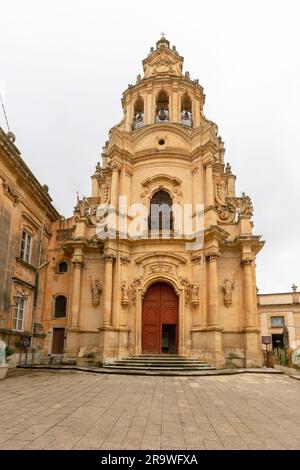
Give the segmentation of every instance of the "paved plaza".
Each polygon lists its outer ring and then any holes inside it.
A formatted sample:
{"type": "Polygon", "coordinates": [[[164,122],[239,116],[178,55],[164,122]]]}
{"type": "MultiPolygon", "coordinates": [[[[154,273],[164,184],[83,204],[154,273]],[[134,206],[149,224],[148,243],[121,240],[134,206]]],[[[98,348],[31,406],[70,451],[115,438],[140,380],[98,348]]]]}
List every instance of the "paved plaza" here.
{"type": "Polygon", "coordinates": [[[5,380],[0,382],[0,449],[234,449],[300,449],[300,382],[283,375],[245,374],[226,376],[198,377],[155,377],[97,374],[69,371],[31,370],[18,370],[5,380]]]}

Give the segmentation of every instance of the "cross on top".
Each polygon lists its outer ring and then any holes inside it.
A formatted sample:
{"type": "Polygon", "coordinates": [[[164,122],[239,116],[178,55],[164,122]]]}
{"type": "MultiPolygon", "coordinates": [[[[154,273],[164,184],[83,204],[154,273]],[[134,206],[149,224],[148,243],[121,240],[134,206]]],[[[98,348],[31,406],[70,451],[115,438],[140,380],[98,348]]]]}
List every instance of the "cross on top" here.
{"type": "Polygon", "coordinates": [[[166,36],[167,35],[163,32],[160,33],[162,38],[165,38],[166,36]]]}

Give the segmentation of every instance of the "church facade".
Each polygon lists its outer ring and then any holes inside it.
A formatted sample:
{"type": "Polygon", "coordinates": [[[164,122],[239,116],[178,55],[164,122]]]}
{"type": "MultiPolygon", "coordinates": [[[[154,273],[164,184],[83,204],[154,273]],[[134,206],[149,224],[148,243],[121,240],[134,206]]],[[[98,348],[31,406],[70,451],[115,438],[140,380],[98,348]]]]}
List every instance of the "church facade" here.
{"type": "Polygon", "coordinates": [[[192,80],[188,72],[183,73],[183,59],[163,36],[143,62],[143,73],[123,94],[122,103],[124,116],[121,122],[110,130],[102,155],[102,164],[98,163],[92,178],[91,196],[78,200],[71,219],[57,219],[52,225],[52,233],[48,247],[48,261],[43,311],[43,324],[45,335],[43,354],[68,358],[90,358],[103,363],[138,354],[176,354],[203,359],[219,368],[237,366],[261,366],[261,349],[257,307],[255,259],[263,244],[260,237],[252,233],[253,208],[249,197],[244,194],[237,196],[235,192],[235,178],[229,164],[224,162],[225,149],[216,124],[204,116],[205,95],[197,80],[192,80]],[[187,212],[192,229],[182,229],[187,212]]]}

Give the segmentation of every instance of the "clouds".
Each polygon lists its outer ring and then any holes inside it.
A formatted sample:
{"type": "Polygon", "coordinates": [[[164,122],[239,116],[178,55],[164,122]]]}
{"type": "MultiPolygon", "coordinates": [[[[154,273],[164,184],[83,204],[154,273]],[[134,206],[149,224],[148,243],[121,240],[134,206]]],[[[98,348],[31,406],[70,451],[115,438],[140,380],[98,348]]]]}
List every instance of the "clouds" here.
{"type": "MultiPolygon", "coordinates": [[[[300,137],[299,120],[300,98],[299,17],[299,9],[297,0],[283,3],[278,1],[192,1],[185,4],[181,1],[123,1],[102,2],[89,0],[85,1],[40,2],[31,0],[5,2],[1,0],[1,29],[0,80],[6,87],[6,107],[12,131],[16,134],[16,142],[25,160],[42,184],[48,183],[55,206],[66,215],[71,215],[77,190],[82,194],[90,194],[90,176],[99,157],[110,128],[122,118],[121,94],[141,70],[141,63],[163,30],[185,60],[185,70],[190,70],[192,78],[198,78],[206,93],[205,114],[217,123],[225,143],[226,157],[237,176],[237,191],[244,191],[252,197],[255,209],[254,220],[256,233],[261,233],[268,243],[258,258],[258,284],[261,291],[288,290],[292,282],[300,283],[299,203],[300,137]]],[[[0,125],[5,128],[4,118],[1,114],[0,125]]]]}

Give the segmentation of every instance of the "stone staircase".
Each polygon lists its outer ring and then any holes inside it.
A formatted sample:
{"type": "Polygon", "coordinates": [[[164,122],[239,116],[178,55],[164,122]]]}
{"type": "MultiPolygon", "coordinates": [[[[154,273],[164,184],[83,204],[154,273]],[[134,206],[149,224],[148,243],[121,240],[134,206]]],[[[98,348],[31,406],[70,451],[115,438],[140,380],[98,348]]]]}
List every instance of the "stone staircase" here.
{"type": "Polygon", "coordinates": [[[190,358],[173,354],[151,355],[142,354],[142,355],[128,357],[108,363],[103,366],[106,370],[117,371],[128,373],[139,373],[147,375],[191,375],[195,373],[214,371],[216,368],[203,361],[194,358],[190,358]]]}

